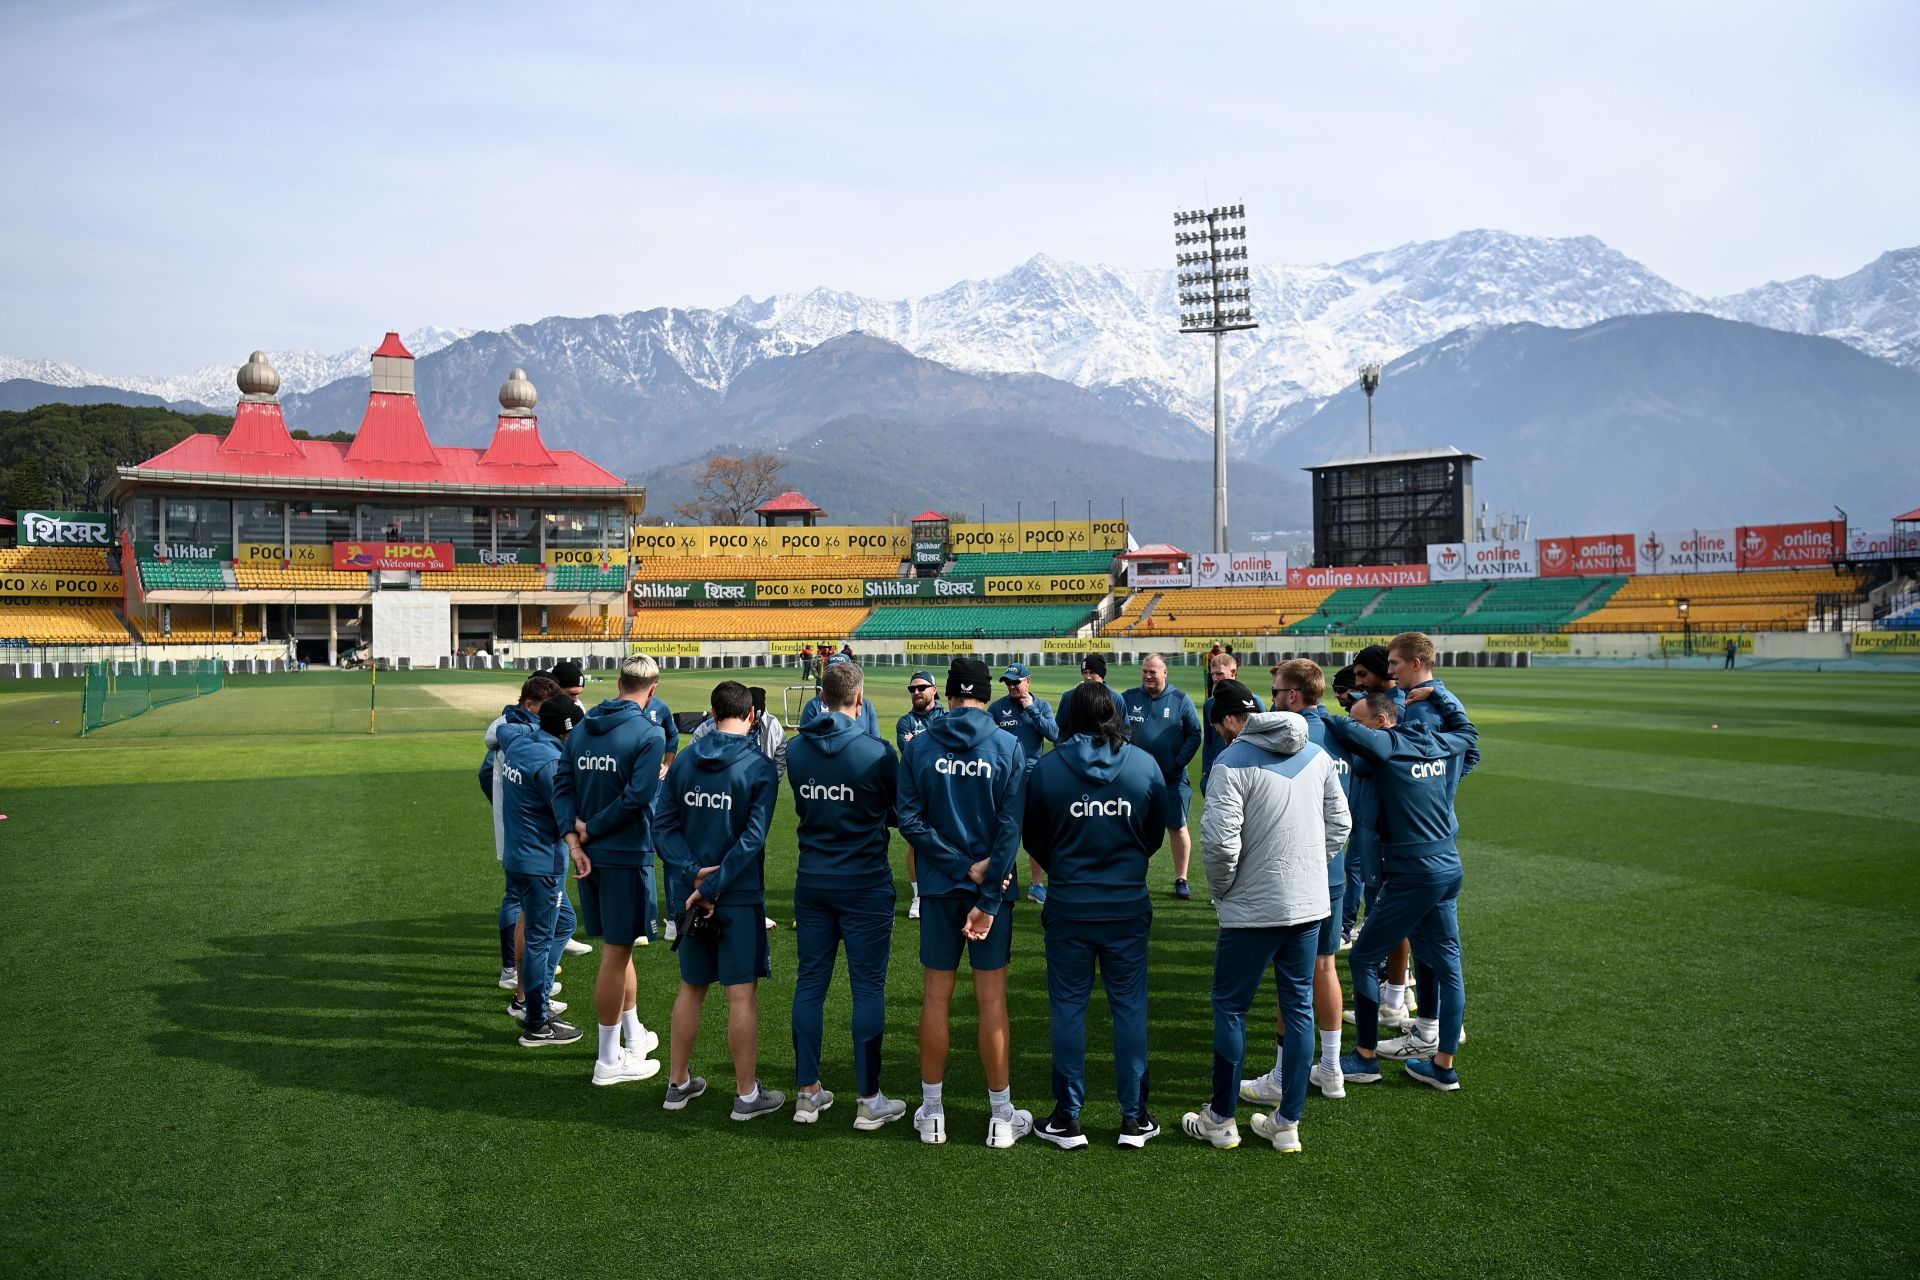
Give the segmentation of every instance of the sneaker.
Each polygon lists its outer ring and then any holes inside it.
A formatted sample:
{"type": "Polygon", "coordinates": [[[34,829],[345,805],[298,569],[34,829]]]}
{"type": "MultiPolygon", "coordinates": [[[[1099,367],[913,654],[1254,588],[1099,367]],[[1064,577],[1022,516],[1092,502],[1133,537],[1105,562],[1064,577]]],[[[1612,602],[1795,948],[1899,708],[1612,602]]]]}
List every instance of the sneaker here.
{"type": "Polygon", "coordinates": [[[649,940],[648,935],[641,934],[635,938],[633,945],[637,947],[645,947],[649,945],[649,940]]]}
{"type": "Polygon", "coordinates": [[[564,984],[557,979],[551,983],[548,994],[550,998],[559,994],[564,988],[564,984]]]}
{"type": "Polygon", "coordinates": [[[659,1037],[656,1033],[648,1029],[642,1023],[638,1046],[629,1043],[624,1050],[629,1053],[637,1053],[641,1056],[651,1055],[659,1048],[659,1037]]]}
{"type": "Polygon", "coordinates": [[[1185,1113],[1182,1120],[1183,1131],[1192,1137],[1209,1143],[1217,1149],[1233,1149],[1240,1144],[1240,1136],[1235,1121],[1230,1118],[1219,1121],[1212,1119],[1208,1108],[1201,1111],[1185,1113]]]}
{"type": "Polygon", "coordinates": [[[1456,1070],[1450,1068],[1443,1068],[1428,1059],[1412,1059],[1406,1063],[1406,1073],[1408,1077],[1441,1091],[1457,1091],[1461,1086],[1456,1070]]]}
{"type": "MultiPolygon", "coordinates": [[[[508,1014],[517,1020],[525,1022],[527,1015],[524,999],[515,999],[510,1001],[507,1010],[508,1014]]],[[[558,1014],[566,1012],[569,1007],[566,1002],[552,999],[548,999],[547,1004],[550,1014],[558,1014]]]]}
{"type": "Polygon", "coordinates": [[[1404,1035],[1379,1042],[1377,1049],[1379,1057],[1392,1060],[1408,1060],[1432,1057],[1438,1050],[1437,1034],[1433,1039],[1421,1038],[1417,1027],[1404,1035]]]}
{"type": "Polygon", "coordinates": [[[631,1051],[623,1051],[616,1063],[610,1065],[596,1059],[592,1076],[592,1083],[597,1086],[609,1086],[623,1083],[650,1079],[660,1071],[662,1065],[659,1061],[631,1051]]]}
{"type": "Polygon", "coordinates": [[[516,990],[519,984],[517,967],[512,966],[504,966],[500,972],[498,984],[501,989],[510,990],[516,990]]]}
{"type": "Polygon", "coordinates": [[[1178,900],[1191,900],[1192,892],[1187,879],[1182,878],[1175,881],[1174,890],[1174,897],[1178,900]]]}
{"type": "Polygon", "coordinates": [[[549,1017],[541,1028],[524,1030],[519,1039],[519,1044],[526,1047],[567,1044],[579,1040],[582,1034],[579,1029],[555,1017],[549,1017]]]}
{"type": "Polygon", "coordinates": [[[1028,899],[1036,904],[1043,905],[1047,899],[1047,890],[1044,884],[1034,884],[1029,887],[1028,899]]]}
{"type": "Polygon", "coordinates": [[[1343,1083],[1361,1084],[1378,1082],[1381,1078],[1379,1059],[1365,1059],[1354,1050],[1342,1054],[1339,1063],[1343,1083]]]}
{"type": "Polygon", "coordinates": [[[676,921],[669,919],[666,923],[664,929],[664,939],[669,942],[674,942],[677,938],[677,925],[676,921]]]}
{"type": "Polygon", "coordinates": [[[1338,1061],[1331,1069],[1325,1068],[1321,1062],[1317,1061],[1309,1068],[1309,1085],[1320,1089],[1324,1097],[1330,1099],[1341,1099],[1345,1097],[1344,1077],[1338,1061]]]}
{"type": "Polygon", "coordinates": [[[1082,1131],[1078,1116],[1067,1116],[1057,1107],[1050,1116],[1033,1130],[1036,1136],[1064,1150],[1084,1149],[1089,1145],[1082,1131]]]}
{"type": "Polygon", "coordinates": [[[1277,1069],[1261,1076],[1241,1081],[1239,1096],[1242,1101],[1257,1105],[1275,1106],[1281,1101],[1282,1092],[1280,1075],[1277,1069]]]}
{"type": "Polygon", "coordinates": [[[918,920],[921,915],[921,900],[919,895],[915,894],[912,898],[906,918],[918,920]]]}
{"type": "Polygon", "coordinates": [[[1137,1117],[1123,1117],[1121,1130],[1117,1140],[1117,1145],[1128,1148],[1139,1149],[1162,1132],[1158,1120],[1149,1112],[1143,1112],[1137,1117]]]}
{"type": "Polygon", "coordinates": [[[590,954],[593,950],[592,945],[574,938],[569,938],[564,945],[565,954],[572,955],[579,955],[590,954]]]}
{"type": "Polygon", "coordinates": [[[813,1093],[802,1091],[796,1092],[794,1120],[797,1123],[808,1124],[816,1123],[821,1113],[831,1108],[836,1096],[824,1087],[813,1093]]]}
{"type": "Polygon", "coordinates": [[[1457,1043],[1461,1045],[1465,1044],[1467,1040],[1467,1032],[1464,1022],[1461,1027],[1457,1043]]]}
{"type": "Polygon", "coordinates": [[[670,1082],[663,1100],[663,1109],[674,1111],[685,1109],[693,1100],[703,1095],[707,1087],[707,1083],[703,1078],[690,1076],[685,1084],[674,1084],[670,1082]]]}
{"type": "Polygon", "coordinates": [[[1412,1010],[1406,1005],[1392,1006],[1384,1005],[1379,1006],[1378,1026],[1403,1031],[1411,1030],[1413,1023],[1412,1010]]]}
{"type": "Polygon", "coordinates": [[[1031,1111],[1016,1108],[1010,1118],[990,1117],[985,1145],[994,1149],[1005,1149],[1010,1148],[1034,1130],[1034,1123],[1031,1111]]]}
{"type": "Polygon", "coordinates": [[[730,1115],[731,1120],[744,1121],[779,1110],[785,1103],[784,1093],[757,1086],[759,1091],[752,1103],[739,1096],[735,1097],[730,1115]]]}
{"type": "Polygon", "coordinates": [[[871,1102],[864,1099],[859,1102],[853,1126],[857,1131],[873,1131],[906,1116],[906,1102],[888,1098],[877,1094],[871,1102]]]}
{"type": "Polygon", "coordinates": [[[1358,932],[1351,930],[1345,930],[1342,934],[1338,949],[1339,953],[1344,954],[1350,952],[1358,932]]]}
{"type": "Polygon", "coordinates": [[[946,1135],[943,1111],[929,1111],[924,1103],[914,1113],[914,1125],[922,1143],[937,1145],[946,1143],[946,1135]]]}
{"type": "Polygon", "coordinates": [[[1301,1153],[1298,1123],[1280,1120],[1276,1111],[1272,1116],[1262,1113],[1255,1113],[1251,1120],[1251,1126],[1256,1135],[1269,1141],[1276,1151],[1284,1153],[1301,1153]]]}
{"type": "Polygon", "coordinates": [[[770,916],[764,916],[764,929],[769,932],[776,930],[778,926],[777,922],[770,916]]]}

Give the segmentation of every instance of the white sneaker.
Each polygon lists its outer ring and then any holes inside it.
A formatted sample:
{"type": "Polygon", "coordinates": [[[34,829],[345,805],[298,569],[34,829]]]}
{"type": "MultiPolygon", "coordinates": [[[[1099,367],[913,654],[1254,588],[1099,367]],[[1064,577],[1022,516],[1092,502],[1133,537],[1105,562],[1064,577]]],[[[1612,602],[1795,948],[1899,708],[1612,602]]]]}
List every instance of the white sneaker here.
{"type": "Polygon", "coordinates": [[[921,902],[919,894],[915,894],[912,898],[906,918],[918,920],[921,916],[921,902]]]}
{"type": "Polygon", "coordinates": [[[1420,1038],[1417,1028],[1402,1036],[1379,1042],[1376,1050],[1378,1057],[1404,1061],[1418,1058],[1431,1058],[1438,1050],[1438,1038],[1428,1039],[1420,1038]]]}
{"type": "Polygon", "coordinates": [[[991,1117],[985,1142],[989,1148],[1004,1149],[1012,1147],[1017,1141],[1031,1133],[1033,1128],[1033,1119],[1031,1111],[1015,1109],[1010,1118],[991,1117]]]}
{"type": "Polygon", "coordinates": [[[1182,1129],[1190,1136],[1206,1142],[1218,1149],[1229,1150],[1237,1147],[1241,1141],[1236,1122],[1231,1118],[1219,1121],[1212,1120],[1204,1108],[1201,1112],[1191,1112],[1183,1114],[1182,1129]]]}
{"type": "Polygon", "coordinates": [[[550,996],[559,994],[564,988],[564,984],[560,981],[556,979],[551,985],[549,991],[550,996]]]}
{"type": "Polygon", "coordinates": [[[657,1050],[660,1042],[657,1033],[647,1029],[642,1023],[638,1046],[630,1043],[625,1047],[625,1051],[631,1054],[636,1052],[642,1056],[651,1054],[657,1050]]]}
{"type": "Polygon", "coordinates": [[[832,1092],[822,1087],[812,1094],[803,1090],[796,1093],[794,1119],[795,1123],[808,1124],[816,1123],[821,1113],[831,1108],[836,1097],[832,1092]]]}
{"type": "Polygon", "coordinates": [[[1317,1060],[1310,1068],[1309,1077],[1310,1086],[1319,1088],[1326,1099],[1341,1099],[1345,1097],[1344,1078],[1337,1062],[1331,1069],[1326,1068],[1317,1060]]]}
{"type": "Polygon", "coordinates": [[[943,1111],[929,1111],[923,1103],[914,1113],[914,1126],[924,1144],[937,1145],[946,1143],[946,1135],[943,1111]]]}
{"type": "Polygon", "coordinates": [[[591,1082],[597,1086],[609,1086],[627,1082],[647,1080],[658,1073],[663,1065],[658,1060],[628,1051],[622,1051],[617,1061],[610,1065],[596,1059],[591,1082]]]}
{"type": "MultiPolygon", "coordinates": [[[[524,1022],[527,1016],[524,1000],[511,1000],[507,1008],[507,1012],[511,1017],[524,1022]]],[[[550,1016],[566,1012],[569,1006],[566,1002],[549,998],[547,1005],[550,1016]]]]}
{"type": "Polygon", "coordinates": [[[565,954],[572,955],[582,955],[591,953],[593,949],[592,945],[570,937],[564,945],[565,954]]]}
{"type": "Polygon", "coordinates": [[[1277,1069],[1258,1077],[1240,1080],[1240,1097],[1242,1101],[1258,1105],[1277,1105],[1281,1100],[1282,1092],[1280,1075],[1277,1069]]]}
{"type": "Polygon", "coordinates": [[[498,982],[499,988],[507,990],[516,990],[519,984],[517,968],[513,966],[505,966],[501,970],[498,982]]]}
{"type": "Polygon", "coordinates": [[[871,1102],[863,1099],[859,1103],[853,1126],[858,1131],[874,1131],[903,1117],[906,1113],[905,1101],[887,1098],[883,1095],[876,1095],[871,1102]]]}
{"type": "Polygon", "coordinates": [[[1251,1120],[1251,1126],[1256,1135],[1269,1141],[1275,1150],[1282,1153],[1300,1153],[1301,1149],[1298,1124],[1279,1120],[1277,1112],[1270,1116],[1264,1113],[1255,1113],[1251,1120]]]}
{"type": "Polygon", "coordinates": [[[777,921],[770,916],[764,916],[764,929],[769,932],[776,930],[778,927],[777,921]]]}
{"type": "Polygon", "coordinates": [[[664,929],[664,939],[669,942],[674,942],[677,938],[677,921],[670,919],[666,923],[664,929]]]}

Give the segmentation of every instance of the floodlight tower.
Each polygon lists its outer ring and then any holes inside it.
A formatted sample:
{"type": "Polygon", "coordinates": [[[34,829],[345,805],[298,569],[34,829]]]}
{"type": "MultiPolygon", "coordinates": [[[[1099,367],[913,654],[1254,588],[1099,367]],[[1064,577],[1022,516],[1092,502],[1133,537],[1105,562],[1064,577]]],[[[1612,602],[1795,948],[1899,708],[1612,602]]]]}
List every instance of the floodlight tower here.
{"type": "Polygon", "coordinates": [[[1187,211],[1174,214],[1180,312],[1180,333],[1212,334],[1214,341],[1214,551],[1228,552],[1226,458],[1222,356],[1224,337],[1229,332],[1258,328],[1251,312],[1244,204],[1187,211]]]}
{"type": "Polygon", "coordinates": [[[1360,383],[1367,401],[1367,428],[1368,454],[1374,453],[1373,397],[1380,383],[1382,368],[1377,362],[1369,362],[1362,365],[1359,370],[1360,383]]]}

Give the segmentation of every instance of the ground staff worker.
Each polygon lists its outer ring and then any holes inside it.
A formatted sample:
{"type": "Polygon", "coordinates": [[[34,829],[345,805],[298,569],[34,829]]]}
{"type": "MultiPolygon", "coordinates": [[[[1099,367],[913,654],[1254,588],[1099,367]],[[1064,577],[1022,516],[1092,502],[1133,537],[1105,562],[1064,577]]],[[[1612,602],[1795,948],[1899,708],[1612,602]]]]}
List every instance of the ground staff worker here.
{"type": "Polygon", "coordinates": [[[1187,828],[1192,787],[1186,770],[1203,741],[1199,716],[1189,695],[1168,683],[1167,663],[1160,654],[1149,654],[1142,662],[1142,685],[1123,694],[1123,705],[1131,741],[1151,754],[1160,765],[1168,791],[1167,824],[1175,878],[1174,894],[1177,899],[1191,899],[1188,880],[1192,840],[1187,828]]]}
{"type": "Polygon", "coordinates": [[[1079,1121],[1085,1094],[1086,1015],[1097,963],[1112,1014],[1116,1084],[1123,1115],[1118,1145],[1137,1148],[1159,1134],[1159,1125],[1148,1109],[1148,943],[1153,910],[1147,884],[1148,862],[1164,841],[1166,788],[1158,763],[1128,742],[1121,709],[1105,685],[1089,682],[1075,691],[1061,743],[1029,773],[1023,830],[1027,851],[1049,874],[1050,891],[1043,912],[1052,1034],[1054,1111],[1034,1133],[1064,1150],[1088,1145],[1079,1121]]]}

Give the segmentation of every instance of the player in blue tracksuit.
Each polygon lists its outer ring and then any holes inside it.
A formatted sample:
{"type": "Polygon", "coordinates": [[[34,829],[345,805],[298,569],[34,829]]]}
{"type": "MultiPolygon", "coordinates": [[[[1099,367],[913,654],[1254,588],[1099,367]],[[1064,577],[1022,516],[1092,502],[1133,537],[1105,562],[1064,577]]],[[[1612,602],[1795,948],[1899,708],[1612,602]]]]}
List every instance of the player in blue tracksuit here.
{"type": "MultiPolygon", "coordinates": [[[[649,908],[642,937],[647,940],[639,945],[647,945],[660,934],[662,918],[670,922],[680,909],[677,904],[683,902],[691,886],[679,886],[680,891],[676,897],[675,886],[670,884],[664,859],[650,858],[643,870],[644,891],[649,908]],[[662,910],[657,917],[652,909],[657,894],[662,910]]],[[[663,748],[659,769],[662,778],[677,754],[681,735],[671,707],[664,698],[658,696],[657,689],[644,707],[647,718],[663,734],[663,748]]],[[[656,792],[656,810],[661,796],[665,792],[656,792]]]]}
{"type": "Polygon", "coordinates": [[[1120,706],[1103,684],[1087,683],[1076,691],[1062,743],[1029,774],[1023,828],[1028,853],[1049,872],[1051,890],[1044,911],[1052,1040],[1054,1111],[1034,1132],[1065,1150],[1086,1146],[1079,1119],[1085,1096],[1086,1015],[1097,963],[1104,983],[1113,1021],[1116,1084],[1123,1116],[1119,1145],[1138,1148],[1160,1132],[1148,1108],[1148,943],[1153,910],[1146,880],[1150,858],[1164,842],[1166,787],[1159,765],[1142,749],[1129,745],[1120,706]]]}
{"type": "MultiPolygon", "coordinates": [[[[946,712],[939,704],[938,690],[932,672],[920,670],[913,673],[908,682],[910,709],[896,720],[895,746],[903,757],[909,743],[946,712]]],[[[920,919],[921,908],[916,854],[910,844],[906,852],[911,894],[908,919],[920,919]]]]}
{"type": "MultiPolygon", "coordinates": [[[[1226,749],[1227,743],[1211,721],[1212,697],[1208,696],[1201,706],[1201,719],[1204,735],[1201,750],[1201,770],[1200,789],[1204,796],[1208,775],[1219,754],[1226,749]]],[[[1221,680],[1239,680],[1239,666],[1237,657],[1231,653],[1222,652],[1209,657],[1209,687],[1221,680]]],[[[1268,708],[1255,694],[1254,701],[1261,702],[1260,711],[1268,708]]]]}
{"type": "Polygon", "coordinates": [[[1160,764],[1168,790],[1168,841],[1174,865],[1176,899],[1191,899],[1188,875],[1193,843],[1186,822],[1192,791],[1187,768],[1203,742],[1199,715],[1189,695],[1168,683],[1166,661],[1160,654],[1149,654],[1142,662],[1142,686],[1124,692],[1123,704],[1132,743],[1147,751],[1160,764]]]}
{"type": "Polygon", "coordinates": [[[556,804],[555,778],[563,740],[575,723],[577,704],[564,694],[557,694],[541,707],[538,725],[505,724],[496,735],[502,759],[499,780],[505,844],[503,862],[510,888],[522,906],[525,946],[518,962],[525,994],[521,1045],[531,1047],[569,1043],[580,1038],[580,1031],[556,1017],[565,1007],[552,1004],[551,987],[573,921],[564,890],[567,844],[561,836],[571,828],[556,804]]]}
{"type": "Polygon", "coordinates": [[[1381,1078],[1377,1057],[1379,971],[1386,957],[1402,939],[1409,939],[1414,953],[1435,975],[1438,1027],[1432,1059],[1410,1058],[1407,1074],[1423,1083],[1449,1090],[1459,1087],[1452,1065],[1464,1014],[1464,983],[1456,904],[1464,878],[1451,797],[1467,751],[1477,746],[1477,731],[1456,701],[1441,703],[1442,726],[1402,723],[1389,697],[1377,693],[1355,707],[1353,717],[1328,720],[1329,733],[1351,756],[1372,762],[1384,879],[1377,899],[1350,953],[1359,1047],[1340,1062],[1346,1083],[1368,1083],[1381,1078]]]}
{"type": "Polygon", "coordinates": [[[844,943],[853,1002],[852,1034],[859,1103],[854,1128],[872,1131],[905,1115],[905,1102],[886,1098],[880,1088],[882,1038],[885,1026],[885,995],[896,895],[889,859],[889,825],[894,821],[898,759],[888,744],[860,730],[854,718],[864,701],[863,676],[857,664],[841,662],[824,673],[821,691],[831,710],[803,728],[788,747],[789,779],[797,815],[798,866],[794,895],[798,970],[791,1014],[797,1086],[795,1121],[809,1124],[833,1104],[834,1095],[820,1084],[820,1061],[824,1005],[840,947],[844,943]]]}
{"type": "MultiPolygon", "coordinates": [[[[879,738],[880,732],[877,715],[871,703],[865,703],[855,721],[864,732],[879,738]]],[[[829,709],[822,697],[817,694],[803,706],[799,724],[801,728],[820,715],[827,714],[829,709]]],[[[826,661],[829,667],[853,660],[850,656],[836,653],[826,661]]]]}
{"type": "Polygon", "coordinates": [[[631,655],[621,664],[616,697],[595,705],[569,737],[556,777],[556,791],[570,841],[581,845],[588,869],[579,876],[582,912],[590,932],[602,937],[604,948],[595,988],[598,1041],[593,1079],[607,1085],[648,1078],[658,1066],[646,1057],[658,1044],[658,1036],[639,1021],[632,949],[646,934],[653,906],[645,879],[654,855],[653,831],[664,738],[647,713],[659,680],[658,665],[644,655],[631,655]]]}
{"type": "Polygon", "coordinates": [[[705,1090],[705,1080],[690,1075],[691,1057],[708,988],[717,981],[726,989],[728,1040],[734,1061],[736,1093],[730,1117],[743,1121],[778,1110],[786,1101],[782,1092],[762,1088],[757,1077],[758,981],[772,974],[765,927],[765,845],[778,792],[779,773],[751,735],[752,693],[737,680],[716,684],[710,697],[715,729],[692,743],[676,759],[665,780],[666,795],[658,814],[657,845],[680,881],[691,885],[677,942],[682,980],[672,1015],[671,1072],[665,1108],[678,1111],[705,1090]],[[690,935],[686,924],[698,914],[703,927],[690,935]]]}
{"type": "MultiPolygon", "coordinates": [[[[1070,724],[1076,725],[1085,732],[1086,717],[1071,715],[1072,705],[1079,690],[1089,684],[1107,685],[1108,668],[1104,655],[1090,654],[1083,658],[1080,669],[1082,678],[1081,684],[1070,687],[1063,695],[1056,714],[1062,736],[1059,740],[1064,741],[1065,735],[1071,732],[1070,724]]],[[[1120,703],[1121,693],[1119,689],[1107,686],[1116,705],[1120,703]]]]}
{"type": "MultiPolygon", "coordinates": [[[[508,723],[537,726],[539,706],[561,690],[549,675],[535,673],[521,685],[519,701],[503,707],[501,715],[491,722],[482,737],[486,750],[477,778],[483,793],[489,801],[497,861],[504,862],[505,836],[497,780],[501,765],[497,733],[508,723]]],[[[500,987],[515,991],[515,1001],[523,1001],[525,995],[519,988],[517,957],[522,943],[520,906],[511,889],[503,886],[503,897],[496,917],[501,960],[500,987]]]]}
{"type": "Polygon", "coordinates": [[[1005,976],[1011,953],[1012,903],[1018,896],[1016,857],[1020,841],[1026,767],[1020,744],[997,728],[986,708],[992,680],[985,664],[970,657],[954,659],[945,678],[949,711],[910,743],[900,767],[898,810],[900,834],[918,851],[922,889],[921,952],[924,988],[920,1030],[923,1102],[915,1115],[915,1128],[925,1144],[946,1142],[943,1089],[947,1065],[951,1000],[963,949],[972,968],[979,1022],[979,1048],[992,1110],[986,1139],[989,1147],[1008,1148],[1032,1129],[1031,1113],[1013,1108],[1010,1093],[1010,1037],[1005,976]]]}
{"type": "MultiPolygon", "coordinates": [[[[1029,776],[1049,743],[1059,741],[1059,727],[1050,704],[1032,695],[1029,669],[1025,664],[1016,662],[1007,667],[1000,679],[1007,689],[1007,694],[988,705],[988,712],[1000,729],[1013,737],[1023,751],[1029,776]]],[[[1036,903],[1045,904],[1047,891],[1042,869],[1029,858],[1029,897],[1036,903]]]]}

